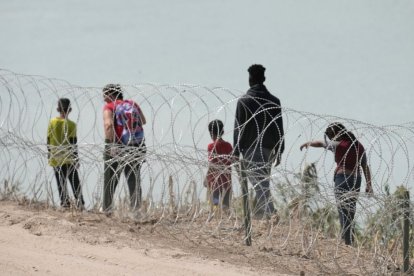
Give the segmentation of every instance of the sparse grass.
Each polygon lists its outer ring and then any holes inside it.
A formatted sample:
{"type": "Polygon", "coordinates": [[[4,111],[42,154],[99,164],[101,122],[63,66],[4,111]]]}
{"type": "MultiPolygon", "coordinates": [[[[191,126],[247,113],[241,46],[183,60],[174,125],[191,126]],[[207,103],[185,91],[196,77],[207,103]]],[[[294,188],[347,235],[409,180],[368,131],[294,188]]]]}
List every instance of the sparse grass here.
{"type": "Polygon", "coordinates": [[[0,186],[0,200],[18,200],[19,193],[20,189],[20,183],[18,182],[13,182],[6,179],[3,180],[3,185],[0,186]]]}

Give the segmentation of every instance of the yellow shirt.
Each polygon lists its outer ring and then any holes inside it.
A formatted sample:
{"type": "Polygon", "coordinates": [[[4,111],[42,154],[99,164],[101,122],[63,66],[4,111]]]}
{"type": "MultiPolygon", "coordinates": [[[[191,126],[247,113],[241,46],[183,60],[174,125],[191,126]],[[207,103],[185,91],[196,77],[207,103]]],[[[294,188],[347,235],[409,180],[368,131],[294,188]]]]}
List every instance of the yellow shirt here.
{"type": "Polygon", "coordinates": [[[60,166],[66,164],[75,164],[75,145],[70,144],[70,138],[76,138],[77,133],[76,123],[68,119],[64,119],[59,117],[57,117],[50,120],[48,127],[47,136],[49,152],[49,165],[53,167],[60,166]]]}

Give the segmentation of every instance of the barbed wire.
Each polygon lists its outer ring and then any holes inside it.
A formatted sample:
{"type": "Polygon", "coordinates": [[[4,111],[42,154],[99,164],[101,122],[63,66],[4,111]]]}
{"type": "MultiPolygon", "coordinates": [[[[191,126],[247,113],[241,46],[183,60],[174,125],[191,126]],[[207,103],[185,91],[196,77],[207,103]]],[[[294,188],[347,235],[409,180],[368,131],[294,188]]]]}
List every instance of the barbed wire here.
{"type": "MultiPolygon", "coordinates": [[[[278,211],[278,218],[262,219],[253,218],[250,235],[254,243],[267,249],[264,254],[301,254],[313,260],[320,271],[355,271],[381,274],[389,272],[390,264],[396,266],[402,263],[402,257],[395,248],[401,248],[401,223],[398,208],[402,199],[401,186],[408,190],[413,179],[414,122],[380,126],[330,115],[310,113],[282,107],[286,148],[279,166],[273,168],[269,179],[272,196],[278,211]],[[349,249],[341,246],[340,230],[333,184],[335,166],[334,155],[326,150],[308,149],[300,151],[299,146],[310,140],[323,140],[326,127],[333,122],[340,122],[353,132],[365,147],[372,174],[374,195],[359,193],[356,217],[356,244],[352,252],[356,257],[353,263],[341,263],[336,257],[349,249]],[[392,243],[397,244],[390,250],[392,243]]],[[[127,217],[136,221],[154,220],[158,226],[175,225],[167,232],[179,239],[203,242],[223,250],[230,250],[224,246],[238,244],[245,238],[242,231],[245,227],[238,161],[231,164],[232,199],[228,210],[214,209],[206,194],[207,190],[203,185],[209,165],[207,147],[211,140],[207,126],[211,120],[220,119],[224,124],[223,139],[232,142],[236,104],[243,92],[218,87],[212,88],[193,85],[144,84],[122,85],[125,97],[138,103],[147,118],[147,123],[144,127],[146,143],[145,162],[141,162],[142,203],[138,215],[129,209],[126,179],[122,178],[115,193],[115,216],[127,217]],[[213,236],[221,245],[210,242],[213,236]]],[[[86,210],[96,213],[102,205],[104,168],[103,154],[105,146],[102,114],[104,102],[101,88],[76,86],[62,80],[38,76],[18,74],[0,68],[0,179],[3,183],[1,190],[3,198],[17,193],[31,201],[41,201],[53,208],[59,205],[59,195],[52,168],[48,164],[47,129],[50,119],[59,115],[56,110],[58,98],[70,98],[73,112],[68,117],[77,124],[77,140],[80,164],[79,173],[86,210]]],[[[253,207],[255,190],[250,184],[247,197],[253,207]]],[[[127,159],[119,162],[131,162],[127,159]]]]}

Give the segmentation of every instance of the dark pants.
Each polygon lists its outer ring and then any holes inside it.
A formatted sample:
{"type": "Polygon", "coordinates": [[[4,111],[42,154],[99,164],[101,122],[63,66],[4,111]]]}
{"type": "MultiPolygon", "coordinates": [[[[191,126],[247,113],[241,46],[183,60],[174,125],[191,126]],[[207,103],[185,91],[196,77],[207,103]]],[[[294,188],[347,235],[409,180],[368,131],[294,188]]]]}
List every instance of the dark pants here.
{"type": "Polygon", "coordinates": [[[121,146],[121,152],[118,156],[114,158],[109,155],[109,148],[106,147],[104,155],[104,180],[103,203],[103,211],[109,211],[112,209],[113,199],[122,171],[124,172],[127,181],[129,192],[131,209],[138,209],[141,204],[142,191],[141,189],[140,170],[144,154],[141,147],[126,147],[121,146]]]}
{"type": "Polygon", "coordinates": [[[62,207],[69,207],[70,203],[66,183],[66,179],[70,179],[69,180],[71,184],[73,193],[75,197],[77,207],[80,208],[84,206],[84,202],[81,189],[79,177],[77,170],[75,166],[71,164],[65,164],[61,166],[54,167],[55,176],[57,181],[59,194],[62,207]]]}
{"type": "Polygon", "coordinates": [[[274,161],[274,158],[271,153],[271,149],[257,147],[254,149],[250,149],[244,152],[243,153],[243,165],[242,167],[246,170],[245,173],[248,179],[254,187],[256,195],[256,205],[253,211],[255,215],[269,215],[276,212],[273,202],[271,193],[270,188],[270,182],[271,166],[274,161]]]}
{"type": "Polygon", "coordinates": [[[335,196],[337,203],[338,210],[341,227],[341,234],[342,238],[345,242],[345,244],[350,245],[353,243],[354,229],[354,221],[356,210],[356,206],[358,194],[360,190],[361,184],[361,176],[348,175],[344,174],[336,174],[334,178],[335,186],[335,196]]]}

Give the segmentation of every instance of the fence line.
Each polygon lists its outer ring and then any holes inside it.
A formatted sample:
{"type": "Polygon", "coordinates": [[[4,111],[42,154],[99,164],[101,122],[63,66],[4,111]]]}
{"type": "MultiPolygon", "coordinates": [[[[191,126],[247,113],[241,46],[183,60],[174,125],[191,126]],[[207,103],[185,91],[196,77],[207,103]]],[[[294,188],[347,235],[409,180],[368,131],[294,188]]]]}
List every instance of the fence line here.
{"type": "MultiPolygon", "coordinates": [[[[326,126],[331,122],[339,121],[355,134],[365,147],[373,177],[374,197],[361,192],[359,196],[356,219],[358,225],[356,250],[363,250],[371,257],[351,266],[359,270],[379,273],[386,272],[391,262],[402,264],[401,250],[390,251],[389,245],[397,241],[402,232],[401,222],[398,216],[401,187],[409,190],[413,177],[414,121],[395,125],[378,126],[359,121],[327,115],[305,112],[283,107],[286,147],[280,165],[272,170],[270,178],[272,194],[280,217],[278,222],[266,227],[265,234],[260,237],[254,235],[262,230],[263,223],[253,219],[247,238],[258,244],[270,243],[276,247],[300,248],[321,265],[327,266],[332,259],[315,256],[318,244],[324,243],[339,244],[340,237],[332,180],[335,167],[332,153],[323,150],[311,149],[300,151],[299,146],[306,141],[323,138],[326,126]],[[318,240],[321,236],[329,238],[326,242],[318,240]],[[300,231],[304,231],[299,240],[295,238],[300,231]]],[[[127,97],[139,103],[149,123],[144,126],[147,146],[146,160],[142,165],[141,174],[143,194],[142,216],[156,218],[160,224],[172,218],[178,228],[186,228],[198,233],[202,232],[208,236],[220,229],[220,235],[227,240],[235,242],[241,239],[238,229],[249,223],[243,221],[242,193],[236,168],[238,164],[233,164],[232,178],[233,198],[229,212],[218,215],[211,210],[207,203],[203,183],[208,168],[207,145],[211,140],[207,127],[209,120],[220,119],[224,124],[224,140],[232,141],[235,109],[238,97],[244,92],[220,88],[213,88],[191,85],[176,85],[137,84],[122,86],[127,97]],[[220,225],[213,226],[212,221],[220,221],[220,225]],[[185,218],[186,224],[179,223],[185,218]]],[[[18,74],[5,70],[0,70],[0,166],[1,196],[5,198],[17,194],[33,200],[47,202],[49,206],[59,206],[57,187],[51,167],[47,163],[46,131],[48,122],[56,115],[57,100],[62,97],[71,99],[73,110],[69,117],[78,125],[78,144],[80,160],[80,178],[87,209],[98,210],[102,203],[104,169],[103,164],[104,143],[102,113],[103,101],[101,88],[74,86],[63,80],[18,74]]],[[[127,189],[123,178],[115,195],[116,207],[120,216],[127,216],[127,189]]],[[[246,202],[255,205],[252,196],[254,190],[250,184],[246,202]]],[[[401,241],[395,248],[402,248],[401,241]]]]}

